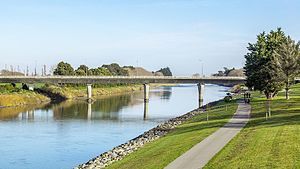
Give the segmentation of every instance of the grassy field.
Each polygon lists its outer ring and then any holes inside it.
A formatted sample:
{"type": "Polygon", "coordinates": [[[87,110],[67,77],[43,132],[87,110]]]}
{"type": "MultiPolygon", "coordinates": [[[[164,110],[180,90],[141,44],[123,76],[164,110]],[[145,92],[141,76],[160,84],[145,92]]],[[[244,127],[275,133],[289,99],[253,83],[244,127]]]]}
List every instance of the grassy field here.
{"type": "Polygon", "coordinates": [[[201,114],[194,117],[194,118],[180,126],[165,136],[151,143],[147,144],[142,148],[133,153],[126,157],[122,160],[115,163],[108,167],[110,169],[129,169],[139,169],[143,168],[152,169],[156,169],[163,168],[167,165],[172,161],[211,134],[226,123],[230,119],[237,109],[237,105],[234,100],[234,102],[228,104],[228,109],[225,108],[225,103],[220,103],[214,107],[206,113],[201,114]],[[221,108],[217,108],[216,106],[222,106],[221,108]]]}
{"type": "Polygon", "coordinates": [[[251,119],[245,129],[239,134],[220,152],[213,158],[205,168],[263,168],[300,168],[300,85],[298,84],[292,87],[291,96],[290,100],[285,100],[283,92],[277,97],[272,100],[269,107],[268,103],[264,97],[258,93],[254,94],[255,98],[251,101],[252,108],[251,119]],[[268,110],[270,106],[270,114],[268,110]]]}

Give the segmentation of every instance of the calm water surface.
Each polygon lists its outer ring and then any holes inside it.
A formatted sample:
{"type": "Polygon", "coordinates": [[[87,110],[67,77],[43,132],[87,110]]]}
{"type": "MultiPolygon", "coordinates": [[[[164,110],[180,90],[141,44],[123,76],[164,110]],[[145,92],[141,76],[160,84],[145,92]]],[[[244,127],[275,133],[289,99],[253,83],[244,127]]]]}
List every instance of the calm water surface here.
{"type": "MultiPolygon", "coordinates": [[[[0,169],[51,169],[55,168],[68,169],[85,162],[94,157],[141,134],[166,120],[183,114],[198,107],[198,93],[196,85],[181,85],[173,87],[162,87],[151,90],[148,108],[144,109],[143,96],[142,92],[109,97],[97,99],[93,104],[88,104],[82,101],[69,101],[57,104],[42,105],[0,109],[0,169]]],[[[228,88],[214,85],[206,85],[205,92],[204,103],[216,100],[225,97],[226,89],[228,88]]]]}

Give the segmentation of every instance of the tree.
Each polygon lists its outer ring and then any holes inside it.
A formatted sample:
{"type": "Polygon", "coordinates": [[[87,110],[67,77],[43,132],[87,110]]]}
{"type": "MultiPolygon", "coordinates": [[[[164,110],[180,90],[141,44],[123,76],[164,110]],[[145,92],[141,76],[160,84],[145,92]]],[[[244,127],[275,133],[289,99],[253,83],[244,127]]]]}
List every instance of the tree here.
{"type": "Polygon", "coordinates": [[[121,67],[116,63],[113,63],[109,65],[102,65],[103,68],[107,68],[112,75],[115,76],[126,76],[130,75],[128,73],[128,71],[121,67]]]}
{"type": "Polygon", "coordinates": [[[232,69],[228,69],[227,67],[223,67],[224,71],[220,70],[221,71],[217,71],[219,72],[212,75],[213,76],[229,76],[231,72],[232,77],[233,76],[235,76],[235,74],[240,74],[238,75],[242,74],[239,72],[243,70],[237,70],[233,67],[232,69]],[[233,73],[234,72],[236,73],[233,73]]]}
{"type": "Polygon", "coordinates": [[[76,75],[79,76],[87,76],[86,72],[82,69],[77,69],[75,72],[76,75]]]}
{"type": "Polygon", "coordinates": [[[61,61],[57,66],[54,71],[53,74],[56,75],[74,75],[74,70],[73,68],[69,63],[61,61]]]}
{"type": "Polygon", "coordinates": [[[84,65],[80,65],[75,72],[77,76],[78,75],[81,76],[85,76],[90,75],[89,69],[88,66],[84,65]]]}
{"type": "Polygon", "coordinates": [[[300,55],[299,42],[297,43],[294,42],[288,35],[288,37],[280,46],[274,53],[274,62],[275,66],[273,67],[280,73],[280,77],[281,77],[285,84],[285,95],[287,100],[289,99],[289,95],[290,83],[299,73],[300,69],[300,55]]]}
{"type": "Polygon", "coordinates": [[[224,67],[224,72],[225,76],[229,76],[227,75],[233,70],[235,70],[235,68],[229,69],[226,67],[224,67]]]}
{"type": "Polygon", "coordinates": [[[167,68],[162,68],[158,71],[156,72],[160,72],[165,76],[172,76],[172,73],[169,67],[165,67],[167,68]]]}
{"type": "Polygon", "coordinates": [[[103,67],[97,67],[99,68],[91,69],[90,70],[91,75],[98,76],[111,76],[112,75],[108,69],[103,67]]]}
{"type": "Polygon", "coordinates": [[[286,37],[283,31],[279,28],[275,31],[272,30],[268,35],[264,32],[257,36],[257,42],[253,44],[249,43],[248,50],[250,51],[245,55],[246,63],[244,69],[245,69],[245,73],[247,77],[247,81],[246,85],[250,88],[254,88],[255,90],[259,90],[265,94],[268,99],[270,99],[276,95],[282,89],[283,85],[279,74],[274,63],[275,57],[274,53],[276,49],[278,49],[283,42],[285,41],[286,37]]]}

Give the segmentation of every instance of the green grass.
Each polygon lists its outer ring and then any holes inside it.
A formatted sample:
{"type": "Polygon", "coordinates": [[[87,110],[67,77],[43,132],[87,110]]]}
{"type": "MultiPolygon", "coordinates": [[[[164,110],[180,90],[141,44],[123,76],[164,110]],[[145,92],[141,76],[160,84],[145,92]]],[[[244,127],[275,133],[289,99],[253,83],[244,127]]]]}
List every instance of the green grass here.
{"type": "MultiPolygon", "coordinates": [[[[33,91],[26,90],[22,89],[22,85],[23,84],[19,83],[14,84],[17,85],[14,87],[11,83],[0,83],[0,107],[5,107],[16,106],[34,104],[39,104],[43,102],[47,102],[51,100],[50,99],[44,96],[33,91]]],[[[45,84],[40,83],[38,83],[34,85],[36,86],[34,87],[41,87],[45,84]]]]}
{"type": "MultiPolygon", "coordinates": [[[[46,85],[46,86],[41,89],[45,89],[43,90],[53,93],[58,94],[65,98],[71,99],[76,98],[87,97],[86,86],[81,85],[75,86],[77,85],[67,85],[63,86],[51,85],[46,85]]],[[[116,94],[129,92],[141,90],[143,86],[139,85],[97,85],[92,87],[92,93],[93,97],[102,96],[106,96],[116,94]]]]}
{"type": "Polygon", "coordinates": [[[0,96],[0,107],[5,107],[16,106],[34,104],[39,104],[43,102],[49,102],[50,100],[50,99],[44,96],[39,94],[32,91],[28,91],[22,90],[22,91],[15,93],[1,93],[0,96]]]}
{"type": "MultiPolygon", "coordinates": [[[[24,93],[28,92],[27,90],[23,90],[22,87],[22,83],[15,83],[16,86],[14,88],[11,83],[0,83],[0,94],[4,94],[17,93],[24,93]]],[[[34,86],[34,88],[40,88],[46,85],[43,83],[36,83],[32,86],[34,86]]]]}
{"type": "Polygon", "coordinates": [[[265,168],[300,168],[300,85],[298,84],[292,87],[291,96],[291,100],[285,100],[283,91],[278,96],[271,101],[271,117],[266,116],[267,108],[267,100],[260,94],[258,92],[254,93],[255,98],[252,100],[251,107],[252,105],[251,119],[247,126],[220,152],[204,167],[207,168],[265,168]]]}
{"type": "Polygon", "coordinates": [[[163,168],[175,159],[205,138],[227,123],[232,116],[235,112],[238,104],[229,102],[227,112],[225,106],[224,108],[225,103],[220,103],[209,110],[208,117],[209,120],[207,122],[207,114],[205,113],[196,116],[190,120],[185,123],[181,125],[171,132],[165,136],[153,142],[147,144],[143,147],[138,150],[127,156],[122,160],[115,163],[108,167],[110,169],[129,169],[142,169],[140,168],[155,169],[163,168]],[[221,108],[217,108],[216,106],[222,106],[221,108]]]}

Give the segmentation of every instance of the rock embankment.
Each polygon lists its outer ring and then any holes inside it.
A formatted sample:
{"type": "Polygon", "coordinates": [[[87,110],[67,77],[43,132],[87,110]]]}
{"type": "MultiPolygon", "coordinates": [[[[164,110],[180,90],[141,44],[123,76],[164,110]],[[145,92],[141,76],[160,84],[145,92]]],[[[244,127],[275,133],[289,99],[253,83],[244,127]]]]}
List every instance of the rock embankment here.
{"type": "MultiPolygon", "coordinates": [[[[201,107],[200,109],[196,109],[188,113],[178,117],[169,120],[148,131],[141,135],[125,143],[118,146],[107,152],[103,153],[97,157],[93,159],[92,159],[86,163],[78,166],[79,167],[75,167],[75,169],[100,169],[105,167],[111,164],[116,161],[118,161],[122,159],[127,155],[135,151],[147,143],[151,142],[165,135],[170,131],[179,125],[197,115],[203,112],[201,107]]],[[[209,104],[211,106],[216,104],[218,102],[213,102],[209,104]]],[[[205,108],[207,106],[204,106],[204,110],[205,108]]]]}

